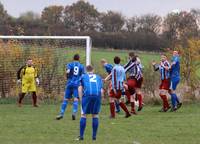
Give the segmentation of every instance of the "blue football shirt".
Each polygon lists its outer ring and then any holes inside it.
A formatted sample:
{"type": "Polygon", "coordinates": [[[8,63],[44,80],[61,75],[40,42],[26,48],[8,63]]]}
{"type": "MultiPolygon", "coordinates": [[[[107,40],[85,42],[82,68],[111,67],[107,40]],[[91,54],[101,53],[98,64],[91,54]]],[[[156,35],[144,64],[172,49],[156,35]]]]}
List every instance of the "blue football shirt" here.
{"type": "Polygon", "coordinates": [[[123,83],[126,79],[125,70],[123,66],[119,65],[115,65],[114,68],[113,68],[111,73],[112,77],[112,88],[116,90],[123,90],[124,86],[123,88],[123,83]]]}
{"type": "Polygon", "coordinates": [[[91,74],[87,73],[88,74],[84,74],[81,78],[81,84],[83,87],[83,97],[90,96],[101,96],[101,89],[103,88],[103,84],[102,79],[99,75],[95,74],[91,74]]]}
{"type": "Polygon", "coordinates": [[[108,63],[104,65],[104,68],[109,75],[112,71],[113,67],[113,65],[112,64],[108,64],[108,63]]]}
{"type": "Polygon", "coordinates": [[[81,79],[82,74],[84,74],[85,70],[84,71],[84,66],[79,62],[77,61],[73,61],[75,62],[72,62],[66,65],[66,70],[69,70],[68,79],[67,84],[70,85],[75,86],[79,86],[80,82],[80,77],[81,79]]]}
{"type": "Polygon", "coordinates": [[[179,78],[180,76],[180,60],[179,56],[173,56],[172,59],[172,63],[176,63],[172,65],[171,68],[171,73],[170,74],[171,78],[179,78]]]}

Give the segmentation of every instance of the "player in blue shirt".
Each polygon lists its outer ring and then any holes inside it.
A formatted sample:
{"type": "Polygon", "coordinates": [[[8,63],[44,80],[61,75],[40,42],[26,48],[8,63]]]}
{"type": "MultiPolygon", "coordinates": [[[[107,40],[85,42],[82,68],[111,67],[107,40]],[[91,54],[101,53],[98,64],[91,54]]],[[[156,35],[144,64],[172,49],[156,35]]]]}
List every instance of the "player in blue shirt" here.
{"type": "Polygon", "coordinates": [[[82,108],[80,123],[80,134],[78,139],[76,140],[83,140],[84,138],[84,133],[86,125],[86,117],[88,114],[92,114],[92,126],[93,130],[92,137],[93,140],[96,140],[96,137],[99,123],[98,116],[99,111],[100,113],[101,101],[101,97],[103,97],[103,84],[102,80],[100,76],[96,74],[94,74],[94,70],[92,66],[90,65],[89,64],[86,68],[87,73],[83,75],[82,75],[79,88],[79,95],[80,99],[82,98],[81,108],[82,108]]]}
{"type": "Polygon", "coordinates": [[[109,75],[112,71],[113,67],[113,65],[108,63],[106,59],[101,59],[101,64],[109,75]]]}
{"type": "Polygon", "coordinates": [[[64,115],[64,113],[67,107],[68,103],[69,100],[72,99],[72,94],[74,98],[73,105],[72,120],[75,120],[77,111],[78,111],[78,103],[79,99],[78,94],[78,87],[80,83],[80,78],[84,72],[84,66],[79,62],[80,56],[77,54],[75,54],[73,58],[74,61],[66,65],[66,69],[67,81],[66,86],[64,99],[60,109],[60,114],[55,118],[58,120],[62,119],[64,115]]]}
{"type": "MultiPolygon", "coordinates": [[[[101,59],[101,64],[104,68],[106,71],[108,75],[112,72],[113,66],[113,65],[108,63],[106,59],[101,59]]],[[[116,112],[119,113],[120,111],[120,107],[118,101],[115,101],[116,112]]],[[[108,95],[109,95],[111,88],[112,85],[110,81],[110,83],[108,87],[108,95]]]]}
{"type": "Polygon", "coordinates": [[[125,83],[126,77],[124,67],[120,65],[120,61],[121,61],[119,57],[117,55],[114,59],[115,66],[114,66],[110,75],[105,78],[105,81],[108,81],[111,77],[112,83],[112,88],[109,95],[110,96],[109,101],[110,99],[110,111],[111,115],[110,118],[115,118],[115,100],[119,101],[119,104],[122,109],[123,109],[126,114],[125,117],[127,118],[131,116],[131,115],[123,101],[120,100],[122,93],[125,87],[127,90],[127,85],[125,83]]]}
{"type": "Polygon", "coordinates": [[[180,81],[180,58],[178,52],[179,51],[173,51],[173,55],[172,59],[171,68],[170,76],[171,80],[170,93],[171,97],[172,107],[171,111],[175,111],[181,107],[182,105],[182,104],[179,100],[179,99],[176,94],[176,89],[180,81]]]}

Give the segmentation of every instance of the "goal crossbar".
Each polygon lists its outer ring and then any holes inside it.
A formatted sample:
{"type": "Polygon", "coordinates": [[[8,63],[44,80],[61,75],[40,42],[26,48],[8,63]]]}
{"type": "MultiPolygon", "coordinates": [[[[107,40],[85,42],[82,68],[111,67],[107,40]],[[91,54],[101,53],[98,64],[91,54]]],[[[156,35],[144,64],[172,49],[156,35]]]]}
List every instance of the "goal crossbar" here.
{"type": "Polygon", "coordinates": [[[1,36],[0,34],[0,39],[69,39],[82,40],[80,39],[86,40],[86,65],[90,65],[91,63],[91,52],[92,42],[90,36],[10,36],[12,35],[8,36],[1,36]]]}

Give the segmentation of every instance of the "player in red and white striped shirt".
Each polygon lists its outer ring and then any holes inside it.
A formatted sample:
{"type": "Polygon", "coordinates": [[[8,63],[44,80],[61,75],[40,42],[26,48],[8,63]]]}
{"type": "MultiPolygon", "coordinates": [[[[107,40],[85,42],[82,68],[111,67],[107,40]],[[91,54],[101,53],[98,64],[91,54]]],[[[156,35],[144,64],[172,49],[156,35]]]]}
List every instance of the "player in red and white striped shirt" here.
{"type": "Polygon", "coordinates": [[[161,62],[158,64],[155,63],[157,62],[152,62],[152,64],[154,68],[155,71],[158,71],[159,69],[161,78],[161,83],[159,87],[160,91],[160,93],[159,94],[163,102],[163,105],[160,111],[161,112],[166,112],[171,108],[168,102],[167,95],[168,91],[169,93],[170,83],[170,65],[167,59],[167,56],[163,54],[161,56],[161,62]]]}
{"type": "Polygon", "coordinates": [[[142,94],[141,89],[143,81],[143,79],[142,68],[141,63],[138,57],[132,52],[130,52],[129,55],[129,59],[130,59],[128,63],[124,66],[126,74],[128,71],[129,75],[127,82],[128,87],[128,91],[131,95],[130,101],[131,105],[131,112],[134,114],[136,114],[135,109],[135,99],[139,101],[139,104],[138,111],[141,111],[143,107],[142,98],[142,94]],[[136,98],[134,97],[134,93],[136,93],[136,98]]]}

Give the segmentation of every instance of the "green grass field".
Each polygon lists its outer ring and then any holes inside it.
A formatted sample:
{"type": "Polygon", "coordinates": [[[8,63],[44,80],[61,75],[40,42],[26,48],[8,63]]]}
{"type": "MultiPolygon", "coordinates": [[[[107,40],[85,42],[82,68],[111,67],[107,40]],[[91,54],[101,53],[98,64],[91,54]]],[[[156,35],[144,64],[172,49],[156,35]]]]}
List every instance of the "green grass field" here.
{"type": "MultiPolygon", "coordinates": [[[[113,58],[116,56],[120,56],[120,57],[122,60],[122,64],[125,64],[127,62],[128,58],[128,53],[131,51],[123,50],[107,50],[103,49],[97,50],[99,49],[93,49],[91,55],[92,59],[92,63],[95,64],[100,64],[100,60],[103,58],[107,59],[109,63],[113,63],[113,58]]],[[[144,65],[146,66],[151,63],[152,60],[158,60],[160,59],[160,55],[158,53],[142,52],[135,52],[141,59],[144,65]]],[[[82,56],[83,58],[85,55],[83,50],[79,50],[75,49],[76,50],[71,50],[69,51],[70,53],[71,54],[67,55],[68,59],[72,59],[73,54],[78,53],[80,53],[82,56]]],[[[66,52],[61,52],[64,53],[66,52]]]]}
{"type": "Polygon", "coordinates": [[[71,107],[69,106],[64,119],[56,122],[55,117],[59,110],[60,105],[42,105],[38,108],[33,108],[29,105],[25,105],[21,108],[19,108],[13,104],[0,104],[0,143],[3,144],[76,144],[80,143],[87,144],[93,143],[100,144],[200,144],[200,103],[185,105],[178,111],[174,113],[169,112],[167,113],[158,113],[159,106],[146,106],[142,112],[138,116],[133,116],[127,119],[123,118],[124,114],[117,115],[116,119],[112,120],[108,118],[109,114],[109,106],[103,106],[100,116],[100,126],[96,143],[91,141],[91,118],[88,119],[85,135],[85,139],[82,143],[74,140],[78,135],[79,127],[79,116],[76,121],[71,121],[71,107]]]}
{"type": "MultiPolygon", "coordinates": [[[[100,116],[100,126],[96,143],[91,141],[91,119],[88,118],[85,136],[85,140],[81,143],[74,140],[78,136],[79,130],[79,115],[76,121],[71,121],[71,107],[69,106],[64,119],[60,121],[55,121],[55,116],[58,114],[60,105],[42,105],[38,108],[33,108],[29,105],[25,105],[22,109],[13,104],[0,104],[0,144],[76,144],[80,143],[87,144],[93,143],[100,144],[200,144],[200,102],[195,104],[185,105],[178,112],[172,113],[159,113],[160,106],[146,106],[143,112],[136,116],[134,116],[128,119],[125,119],[123,113],[117,116],[117,118],[113,120],[109,120],[109,107],[104,105],[100,116]]],[[[113,63],[113,57],[117,55],[122,58],[122,64],[126,63],[128,55],[128,51],[113,50],[115,51],[107,50],[103,50],[99,51],[94,49],[92,52],[92,63],[95,67],[97,72],[101,74],[105,73],[99,62],[101,58],[106,58],[109,63],[113,63]]],[[[60,74],[63,75],[64,66],[68,61],[72,59],[73,54],[79,52],[84,59],[84,51],[75,49],[74,51],[68,51],[71,53],[66,53],[66,49],[62,49],[56,54],[60,57],[59,62],[59,66],[60,74]]],[[[144,66],[148,67],[153,59],[159,61],[159,54],[140,52],[136,52],[140,57],[144,66]]]]}
{"type": "MultiPolygon", "coordinates": [[[[128,60],[128,53],[131,51],[123,50],[107,50],[103,49],[99,50],[97,49],[93,49],[91,55],[91,62],[92,64],[95,68],[96,72],[101,74],[105,74],[105,72],[103,68],[102,68],[100,64],[100,60],[103,58],[107,59],[108,63],[112,63],[113,65],[113,59],[115,56],[119,56],[121,59],[121,64],[126,64],[128,60]]],[[[74,54],[79,53],[81,56],[81,62],[84,63],[85,63],[85,51],[82,49],[62,49],[59,53],[59,57],[65,57],[65,59],[60,61],[62,62],[60,63],[64,63],[60,65],[65,65],[65,63],[71,61],[74,54]]],[[[160,57],[161,56],[157,53],[143,52],[135,52],[140,58],[144,67],[148,67],[151,66],[151,62],[154,60],[159,61],[160,57]]]]}

